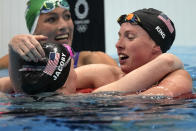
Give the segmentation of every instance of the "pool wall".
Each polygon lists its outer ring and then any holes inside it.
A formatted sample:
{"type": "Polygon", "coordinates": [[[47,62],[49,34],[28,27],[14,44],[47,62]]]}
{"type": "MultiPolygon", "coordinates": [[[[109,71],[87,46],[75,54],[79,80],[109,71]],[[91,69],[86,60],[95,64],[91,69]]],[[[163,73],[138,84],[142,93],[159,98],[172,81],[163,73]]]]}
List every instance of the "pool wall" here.
{"type": "MultiPolygon", "coordinates": [[[[159,0],[150,0],[146,1],[142,0],[125,0],[121,1],[117,0],[104,0],[105,8],[105,31],[106,51],[110,56],[115,56],[116,54],[115,44],[118,39],[118,34],[119,26],[116,21],[119,16],[126,13],[130,13],[135,10],[143,8],[147,8],[152,7],[161,10],[169,16],[174,22],[176,26],[177,33],[176,35],[176,39],[174,43],[175,45],[192,46],[196,40],[195,36],[196,32],[194,29],[196,21],[196,17],[195,17],[193,12],[196,12],[196,7],[195,9],[196,1],[194,0],[163,0],[165,1],[159,0]]],[[[26,5],[26,0],[1,0],[0,9],[0,49],[1,49],[0,53],[0,57],[4,55],[8,52],[8,44],[10,40],[14,35],[28,33],[28,32],[25,26],[24,16],[24,12],[26,5]]],[[[90,10],[94,7],[89,7],[90,10]]]]}

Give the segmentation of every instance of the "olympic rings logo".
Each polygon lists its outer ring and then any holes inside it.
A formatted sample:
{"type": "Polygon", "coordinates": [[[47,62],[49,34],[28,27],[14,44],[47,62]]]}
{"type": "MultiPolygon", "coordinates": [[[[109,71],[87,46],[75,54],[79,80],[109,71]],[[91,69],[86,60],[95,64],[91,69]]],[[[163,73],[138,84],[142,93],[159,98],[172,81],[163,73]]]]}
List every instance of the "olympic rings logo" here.
{"type": "Polygon", "coordinates": [[[88,14],[89,10],[89,7],[87,2],[85,1],[87,0],[77,0],[75,7],[75,13],[77,17],[77,18],[82,19],[86,18],[88,14]],[[83,6],[84,8],[84,12],[81,13],[80,10],[80,6],[83,6]]]}

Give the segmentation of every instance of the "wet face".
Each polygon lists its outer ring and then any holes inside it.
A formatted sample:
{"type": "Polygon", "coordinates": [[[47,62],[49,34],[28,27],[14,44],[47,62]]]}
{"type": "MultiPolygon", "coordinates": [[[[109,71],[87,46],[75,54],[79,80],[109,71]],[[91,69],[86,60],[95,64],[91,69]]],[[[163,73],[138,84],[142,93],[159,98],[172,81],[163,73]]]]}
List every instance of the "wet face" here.
{"type": "Polygon", "coordinates": [[[141,28],[141,27],[137,25],[133,25],[129,23],[123,23],[120,28],[119,35],[119,39],[117,43],[116,44],[117,51],[118,53],[121,70],[125,73],[128,73],[137,68],[141,66],[155,58],[156,56],[160,54],[160,47],[156,45],[154,41],[150,38],[146,31],[141,28]]]}
{"type": "Polygon", "coordinates": [[[71,46],[72,44],[74,27],[73,22],[71,18],[71,13],[67,10],[63,8],[59,8],[59,7],[50,12],[45,14],[41,14],[38,21],[37,26],[35,30],[34,34],[39,35],[44,35],[48,37],[48,42],[50,42],[58,44],[67,44],[71,46]]]}

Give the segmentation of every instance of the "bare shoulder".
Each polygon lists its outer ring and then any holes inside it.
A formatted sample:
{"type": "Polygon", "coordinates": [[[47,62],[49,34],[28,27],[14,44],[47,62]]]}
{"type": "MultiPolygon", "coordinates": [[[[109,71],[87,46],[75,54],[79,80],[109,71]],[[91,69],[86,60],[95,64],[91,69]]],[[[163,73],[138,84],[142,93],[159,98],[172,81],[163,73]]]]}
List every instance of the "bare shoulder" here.
{"type": "Polygon", "coordinates": [[[0,92],[9,93],[13,92],[14,90],[12,84],[10,80],[10,77],[3,77],[1,78],[0,79],[0,92]]]}
{"type": "Polygon", "coordinates": [[[192,79],[190,75],[187,71],[183,69],[178,69],[180,70],[177,70],[169,74],[166,78],[167,79],[168,78],[172,79],[171,78],[175,80],[176,79],[177,81],[177,78],[181,79],[183,81],[187,81],[187,80],[191,82],[192,82],[192,79]]]}
{"type": "Polygon", "coordinates": [[[79,58],[79,62],[78,64],[79,66],[89,64],[106,64],[113,65],[117,66],[118,65],[116,61],[111,57],[105,53],[101,51],[81,51],[80,54],[79,58]]]}
{"type": "Polygon", "coordinates": [[[81,88],[89,87],[96,88],[112,82],[117,80],[121,77],[122,73],[122,72],[119,67],[115,66],[113,66],[105,64],[89,64],[91,65],[87,65],[79,67],[75,69],[77,76],[78,83],[80,83],[78,87],[81,88]]]}
{"type": "Polygon", "coordinates": [[[121,69],[117,66],[110,65],[106,64],[89,64],[91,65],[86,65],[79,67],[74,70],[77,72],[84,72],[88,73],[93,74],[96,72],[99,74],[112,74],[110,73],[117,75],[123,74],[122,73],[121,69]]]}
{"type": "Polygon", "coordinates": [[[191,78],[190,74],[185,70],[182,69],[178,70],[172,73],[177,74],[189,77],[190,78],[191,78]]]}
{"type": "Polygon", "coordinates": [[[192,92],[192,79],[188,72],[184,70],[180,69],[173,72],[168,75],[157,85],[152,87],[145,91],[139,94],[142,95],[162,95],[166,96],[175,97],[180,96],[180,95],[192,92]]]}
{"type": "Polygon", "coordinates": [[[6,55],[0,58],[0,69],[8,68],[9,60],[9,55],[6,55]]]}
{"type": "Polygon", "coordinates": [[[185,89],[190,91],[191,89],[192,91],[192,79],[190,75],[186,70],[180,69],[178,70],[177,70],[171,73],[167,76],[166,81],[172,81],[176,83],[177,84],[182,86],[182,88],[186,88],[185,89]]]}

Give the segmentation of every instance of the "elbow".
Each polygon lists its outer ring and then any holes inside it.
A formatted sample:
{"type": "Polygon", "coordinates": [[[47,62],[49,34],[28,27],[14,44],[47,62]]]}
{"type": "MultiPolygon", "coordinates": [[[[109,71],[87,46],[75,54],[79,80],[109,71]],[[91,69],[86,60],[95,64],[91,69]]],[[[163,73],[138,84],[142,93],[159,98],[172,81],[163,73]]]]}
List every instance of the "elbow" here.
{"type": "Polygon", "coordinates": [[[161,55],[160,58],[164,63],[165,63],[166,67],[170,67],[171,71],[173,71],[179,69],[183,69],[184,67],[184,66],[181,60],[176,56],[172,54],[168,53],[165,53],[161,55]]]}

